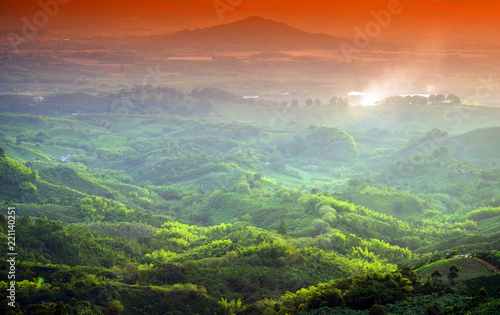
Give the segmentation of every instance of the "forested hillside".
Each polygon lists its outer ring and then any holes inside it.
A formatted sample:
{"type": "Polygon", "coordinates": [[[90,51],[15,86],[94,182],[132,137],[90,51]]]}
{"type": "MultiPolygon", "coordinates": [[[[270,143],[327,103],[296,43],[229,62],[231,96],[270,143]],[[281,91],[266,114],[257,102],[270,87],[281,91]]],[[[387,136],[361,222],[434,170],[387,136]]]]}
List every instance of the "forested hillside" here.
{"type": "MultiPolygon", "coordinates": [[[[0,95],[0,207],[15,210],[15,216],[0,215],[3,258],[8,256],[8,233],[15,219],[16,251],[16,312],[5,299],[0,305],[2,314],[50,314],[384,314],[491,314],[500,307],[498,270],[500,241],[500,177],[498,109],[487,108],[470,109],[468,121],[452,127],[449,120],[428,119],[429,112],[436,118],[463,106],[448,104],[392,107],[386,104],[371,108],[332,105],[293,107],[268,102],[255,102],[218,89],[201,89],[185,92],[171,88],[150,88],[146,97],[137,98],[143,86],[106,93],[46,94],[41,100],[23,95],[0,95]]],[[[2,259],[0,280],[9,279],[9,265],[2,259]]],[[[12,285],[6,280],[0,282],[3,293],[12,285]]]]}

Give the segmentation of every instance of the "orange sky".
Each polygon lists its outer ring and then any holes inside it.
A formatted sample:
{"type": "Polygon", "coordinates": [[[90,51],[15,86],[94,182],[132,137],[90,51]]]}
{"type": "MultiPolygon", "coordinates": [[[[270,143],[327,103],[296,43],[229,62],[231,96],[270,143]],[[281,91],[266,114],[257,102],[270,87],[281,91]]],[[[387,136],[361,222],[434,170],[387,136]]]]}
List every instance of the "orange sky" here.
{"type": "MultiPolygon", "coordinates": [[[[500,0],[475,1],[467,0],[369,0],[336,1],[316,0],[297,1],[271,0],[144,0],[140,1],[122,0],[41,0],[46,3],[60,1],[68,4],[59,4],[59,10],[44,28],[51,32],[67,33],[74,32],[91,35],[98,34],[156,34],[189,28],[189,29],[225,23],[255,15],[276,20],[311,32],[322,32],[345,37],[354,36],[354,27],[364,28],[374,18],[370,13],[386,9],[390,2],[399,2],[403,12],[392,16],[390,24],[382,29],[380,39],[398,38],[404,40],[416,37],[424,39],[439,41],[444,38],[463,39],[486,42],[496,40],[500,22],[496,17],[500,12],[500,0]],[[222,15],[217,13],[213,3],[228,5],[222,15]]],[[[0,0],[0,29],[20,29],[23,25],[22,17],[32,18],[41,8],[36,0],[0,0]]]]}

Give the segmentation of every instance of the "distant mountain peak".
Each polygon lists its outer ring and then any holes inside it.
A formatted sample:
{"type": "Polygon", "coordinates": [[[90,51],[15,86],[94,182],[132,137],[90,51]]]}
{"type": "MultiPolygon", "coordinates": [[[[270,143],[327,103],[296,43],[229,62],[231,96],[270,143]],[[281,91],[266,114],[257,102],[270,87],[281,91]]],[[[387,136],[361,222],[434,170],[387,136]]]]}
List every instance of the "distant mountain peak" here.
{"type": "Polygon", "coordinates": [[[232,23],[263,23],[282,24],[283,26],[283,24],[287,25],[284,23],[275,21],[271,19],[267,19],[262,17],[256,16],[251,16],[234,22],[232,23]]]}
{"type": "Polygon", "coordinates": [[[171,46],[196,47],[207,49],[238,49],[244,47],[251,47],[260,50],[273,49],[275,48],[319,47],[337,42],[339,40],[326,34],[317,34],[308,32],[288,25],[284,23],[257,16],[251,16],[241,20],[200,29],[183,31],[164,36],[164,40],[171,46]]]}
{"type": "Polygon", "coordinates": [[[269,26],[270,30],[278,28],[283,28],[281,29],[287,28],[295,30],[299,30],[292,27],[290,27],[285,23],[275,21],[271,19],[267,19],[262,17],[256,16],[252,16],[243,19],[228,23],[222,24],[215,26],[207,28],[205,29],[219,29],[224,28],[231,29],[229,28],[237,29],[246,28],[244,27],[253,28],[258,28],[258,29],[269,26]]]}
{"type": "Polygon", "coordinates": [[[271,19],[267,19],[259,16],[252,16],[245,18],[239,21],[272,21],[271,19]]]}

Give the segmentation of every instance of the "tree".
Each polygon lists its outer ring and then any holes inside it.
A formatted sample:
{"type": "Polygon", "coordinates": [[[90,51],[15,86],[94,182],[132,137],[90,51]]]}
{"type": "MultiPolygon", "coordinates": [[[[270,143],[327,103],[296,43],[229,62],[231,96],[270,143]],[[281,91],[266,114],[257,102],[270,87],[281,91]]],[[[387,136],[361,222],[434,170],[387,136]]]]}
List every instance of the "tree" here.
{"type": "Polygon", "coordinates": [[[439,94],[435,96],[435,99],[436,103],[441,103],[445,100],[445,96],[443,94],[439,94]]]}
{"type": "Polygon", "coordinates": [[[369,315],[386,315],[384,306],[376,304],[372,305],[372,306],[369,311],[369,315]]]}
{"type": "Polygon", "coordinates": [[[366,274],[355,278],[352,286],[348,289],[344,295],[344,301],[348,307],[359,310],[364,309],[369,309],[375,304],[382,305],[388,303],[393,303],[396,301],[405,299],[412,293],[413,289],[411,281],[407,278],[403,278],[401,274],[396,272],[381,274],[380,273],[366,274]]]}
{"type": "Polygon", "coordinates": [[[446,99],[453,105],[460,105],[461,103],[461,101],[459,97],[453,94],[449,94],[446,99]]]}
{"type": "Polygon", "coordinates": [[[235,186],[235,190],[240,193],[249,195],[251,191],[250,186],[247,182],[243,181],[239,181],[235,186]]]}
{"type": "Polygon", "coordinates": [[[287,225],[285,221],[286,220],[281,220],[280,225],[277,230],[277,233],[282,235],[285,236],[287,235],[287,225]]]}
{"type": "Polygon", "coordinates": [[[55,311],[54,315],[65,315],[69,314],[67,310],[66,305],[62,302],[58,302],[55,308],[55,311]]]}
{"type": "Polygon", "coordinates": [[[242,220],[246,222],[251,223],[253,219],[251,215],[247,214],[245,214],[242,218],[242,220]]]}
{"type": "Polygon", "coordinates": [[[428,101],[427,97],[416,95],[412,97],[412,105],[427,105],[428,101]]]}
{"type": "Polygon", "coordinates": [[[0,157],[5,157],[5,153],[4,149],[0,147],[0,157]]]}
{"type": "Polygon", "coordinates": [[[349,101],[346,97],[345,99],[340,98],[338,101],[338,105],[346,107],[349,106],[349,101]]]}
{"type": "Polygon", "coordinates": [[[338,100],[337,96],[332,97],[329,101],[329,105],[330,105],[334,106],[338,104],[337,102],[338,100]]]}
{"type": "Polygon", "coordinates": [[[308,106],[312,106],[313,104],[313,100],[309,98],[305,101],[305,105],[308,106]]]}
{"type": "Polygon", "coordinates": [[[220,298],[222,299],[217,303],[219,308],[218,309],[217,314],[224,315],[231,315],[235,314],[239,311],[241,310],[242,306],[241,298],[237,300],[231,300],[229,303],[228,300],[224,298],[220,298]]]}
{"type": "Polygon", "coordinates": [[[404,104],[404,99],[402,96],[396,95],[398,96],[392,96],[385,98],[384,102],[386,105],[395,106],[400,106],[404,104]]]}
{"type": "Polygon", "coordinates": [[[437,270],[435,270],[431,275],[432,280],[433,278],[433,284],[435,284],[435,285],[440,283],[441,281],[442,274],[437,270]]]}
{"type": "Polygon", "coordinates": [[[445,96],[442,94],[432,94],[434,95],[430,95],[428,101],[430,102],[428,103],[435,104],[441,103],[445,100],[445,96]]]}
{"type": "Polygon", "coordinates": [[[289,193],[285,191],[281,194],[281,198],[283,203],[288,203],[292,201],[292,197],[291,197],[290,193],[289,193]]]}
{"type": "Polygon", "coordinates": [[[110,312],[110,314],[115,314],[117,315],[123,313],[124,308],[120,300],[113,300],[110,304],[109,302],[108,308],[110,312]]]}
{"type": "Polygon", "coordinates": [[[456,280],[459,276],[459,274],[458,274],[461,268],[454,264],[452,264],[449,268],[448,278],[454,286],[455,278],[456,280]]]}
{"type": "Polygon", "coordinates": [[[314,105],[317,106],[321,106],[322,102],[321,104],[321,100],[317,99],[314,101],[314,105]]]}
{"type": "Polygon", "coordinates": [[[298,101],[294,99],[294,100],[291,101],[291,106],[294,107],[298,107],[299,103],[298,101]]]}
{"type": "Polygon", "coordinates": [[[433,304],[427,307],[425,313],[426,314],[442,314],[442,311],[439,305],[435,303],[433,303],[433,304]]]}
{"type": "Polygon", "coordinates": [[[481,287],[479,291],[478,292],[478,296],[483,297],[481,298],[486,298],[488,297],[488,293],[484,287],[481,287]]]}

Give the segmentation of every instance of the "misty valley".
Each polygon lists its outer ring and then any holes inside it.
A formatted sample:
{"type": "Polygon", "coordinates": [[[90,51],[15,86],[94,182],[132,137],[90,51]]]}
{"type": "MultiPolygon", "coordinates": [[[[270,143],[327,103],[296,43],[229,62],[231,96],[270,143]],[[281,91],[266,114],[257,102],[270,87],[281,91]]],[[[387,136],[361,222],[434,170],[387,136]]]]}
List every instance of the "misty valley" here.
{"type": "Polygon", "coordinates": [[[405,44],[377,42],[368,50],[350,51],[350,61],[336,48],[343,39],[324,34],[313,34],[262,18],[254,17],[208,28],[145,36],[83,36],[43,33],[11,50],[8,42],[0,42],[0,230],[2,263],[0,267],[0,314],[496,314],[500,308],[500,115],[498,83],[490,74],[498,70],[498,51],[488,46],[427,50],[405,44]]]}

